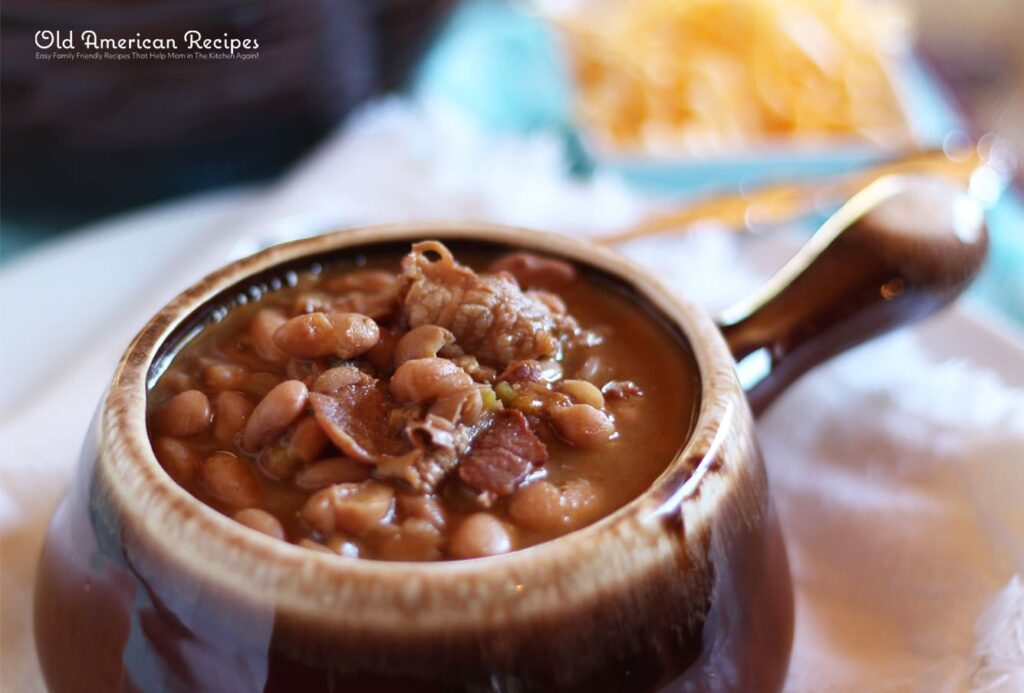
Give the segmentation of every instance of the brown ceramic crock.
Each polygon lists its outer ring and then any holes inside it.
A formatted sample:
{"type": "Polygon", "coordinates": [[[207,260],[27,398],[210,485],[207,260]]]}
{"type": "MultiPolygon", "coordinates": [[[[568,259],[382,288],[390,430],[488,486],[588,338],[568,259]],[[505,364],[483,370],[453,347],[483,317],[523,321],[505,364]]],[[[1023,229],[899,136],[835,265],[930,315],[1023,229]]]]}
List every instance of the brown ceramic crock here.
{"type": "Polygon", "coordinates": [[[985,253],[986,236],[980,211],[968,197],[940,184],[891,179],[854,198],[762,292],[724,317],[721,327],[692,303],[675,296],[650,274],[612,251],[557,235],[494,226],[408,225],[345,230],[268,249],[218,271],[181,294],[151,320],[127,349],[101,404],[72,491],[57,511],[42,555],[35,599],[35,636],[46,681],[53,691],[319,691],[517,691],[776,690],[784,683],[793,631],[792,591],[784,547],[754,433],[751,409],[761,411],[789,381],[825,357],[896,324],[923,316],[957,295],[977,270],[985,253]],[[328,555],[267,538],[212,510],[173,482],[157,462],[146,437],[146,391],[176,347],[241,297],[275,287],[287,273],[370,250],[401,252],[424,237],[442,239],[454,249],[488,247],[524,249],[566,258],[629,289],[643,309],[655,312],[691,346],[701,377],[699,416],[688,442],[648,491],[608,517],[558,539],[499,557],[436,563],[385,562],[328,555]]]}

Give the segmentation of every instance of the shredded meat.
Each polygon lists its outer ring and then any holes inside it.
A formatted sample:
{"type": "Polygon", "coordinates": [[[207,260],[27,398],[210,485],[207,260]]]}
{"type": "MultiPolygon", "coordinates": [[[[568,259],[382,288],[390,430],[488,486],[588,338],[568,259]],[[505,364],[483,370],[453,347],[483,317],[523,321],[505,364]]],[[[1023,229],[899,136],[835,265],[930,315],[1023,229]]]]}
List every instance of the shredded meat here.
{"type": "Polygon", "coordinates": [[[453,422],[439,416],[429,414],[423,419],[410,422],[405,429],[405,434],[414,447],[421,449],[428,449],[440,447],[451,449],[457,449],[457,437],[460,433],[453,422]]]}
{"type": "Polygon", "coordinates": [[[462,349],[483,361],[502,367],[515,360],[544,358],[554,355],[558,349],[557,331],[560,321],[544,303],[523,293],[515,279],[509,274],[478,275],[471,269],[456,263],[449,250],[441,242],[429,241],[413,245],[412,252],[403,259],[399,293],[406,318],[411,328],[431,323],[452,331],[462,349]],[[435,262],[426,256],[430,251],[440,256],[435,262]]]}
{"type": "Polygon", "coordinates": [[[375,466],[378,478],[403,480],[415,493],[431,493],[459,463],[459,457],[469,448],[472,432],[468,427],[429,413],[425,418],[413,418],[412,410],[395,405],[378,386],[374,385],[349,385],[331,394],[313,393],[311,397],[315,416],[322,429],[347,457],[362,463],[375,466]],[[405,435],[396,435],[396,425],[405,435]]]}
{"type": "Polygon", "coordinates": [[[546,461],[548,453],[544,444],[530,429],[526,418],[519,410],[505,410],[496,416],[492,425],[475,439],[469,452],[459,466],[459,477],[467,484],[490,498],[511,494],[535,467],[541,465],[546,461]]]}
{"type": "Polygon", "coordinates": [[[404,481],[414,493],[424,494],[433,492],[458,464],[458,454],[454,449],[441,447],[428,450],[413,450],[402,455],[383,459],[377,468],[378,478],[404,481]]]}
{"type": "Polygon", "coordinates": [[[405,427],[405,436],[415,448],[404,454],[382,459],[377,468],[377,475],[381,478],[403,480],[414,492],[423,494],[433,492],[459,463],[459,456],[469,446],[470,434],[467,427],[455,424],[436,415],[428,414],[424,419],[411,422],[405,427]]]}

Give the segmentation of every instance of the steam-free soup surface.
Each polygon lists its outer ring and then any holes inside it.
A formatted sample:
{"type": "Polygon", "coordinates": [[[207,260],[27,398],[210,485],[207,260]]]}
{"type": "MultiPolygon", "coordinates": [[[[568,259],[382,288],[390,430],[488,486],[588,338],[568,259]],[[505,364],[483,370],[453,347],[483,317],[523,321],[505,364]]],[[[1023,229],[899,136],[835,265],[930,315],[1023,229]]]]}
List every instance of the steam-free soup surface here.
{"type": "Polygon", "coordinates": [[[168,473],[197,498],[257,531],[313,549],[353,557],[392,560],[434,560],[482,557],[524,548],[583,527],[620,508],[648,488],[686,442],[695,416],[699,387],[692,355],[677,333],[619,285],[560,260],[521,253],[461,252],[457,260],[443,244],[430,241],[414,245],[406,257],[372,255],[300,274],[284,286],[233,308],[179,350],[149,394],[149,428],[155,454],[168,473]]]}

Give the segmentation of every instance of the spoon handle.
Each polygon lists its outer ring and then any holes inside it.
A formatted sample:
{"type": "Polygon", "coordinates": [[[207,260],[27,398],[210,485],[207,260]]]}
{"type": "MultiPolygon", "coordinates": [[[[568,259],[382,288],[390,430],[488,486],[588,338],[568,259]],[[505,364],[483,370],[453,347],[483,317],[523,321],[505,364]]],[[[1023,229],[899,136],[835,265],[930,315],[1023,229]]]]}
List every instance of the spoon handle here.
{"type": "Polygon", "coordinates": [[[737,362],[737,371],[755,414],[762,413],[789,384],[822,361],[894,328],[921,319],[950,302],[963,291],[980,269],[987,250],[988,238],[981,204],[951,183],[933,177],[892,175],[881,178],[854,196],[818,229],[805,246],[775,275],[754,294],[721,314],[718,322],[737,362]]]}

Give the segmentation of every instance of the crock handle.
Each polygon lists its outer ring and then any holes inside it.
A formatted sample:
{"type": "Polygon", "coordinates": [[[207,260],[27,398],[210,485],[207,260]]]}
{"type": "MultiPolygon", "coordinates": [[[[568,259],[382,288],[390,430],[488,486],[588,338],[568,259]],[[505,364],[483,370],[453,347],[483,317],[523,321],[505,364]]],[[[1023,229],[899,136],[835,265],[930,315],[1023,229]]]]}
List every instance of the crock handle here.
{"type": "Polygon", "coordinates": [[[737,363],[737,371],[754,413],[761,414],[790,383],[822,361],[894,328],[924,318],[957,297],[981,268],[989,243],[981,204],[952,184],[939,179],[913,176],[886,176],[855,195],[814,234],[805,246],[774,276],[753,295],[723,313],[718,321],[737,363]]]}

